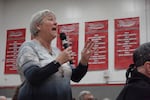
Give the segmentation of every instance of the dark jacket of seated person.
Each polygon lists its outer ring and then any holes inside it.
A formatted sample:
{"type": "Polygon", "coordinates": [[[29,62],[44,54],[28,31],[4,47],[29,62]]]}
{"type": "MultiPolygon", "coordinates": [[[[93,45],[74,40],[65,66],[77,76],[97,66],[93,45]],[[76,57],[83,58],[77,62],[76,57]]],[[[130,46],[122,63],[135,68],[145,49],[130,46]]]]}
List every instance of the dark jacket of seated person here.
{"type": "Polygon", "coordinates": [[[133,60],[134,64],[131,64],[127,70],[126,75],[127,81],[126,79],[126,84],[120,93],[116,100],[150,100],[150,42],[146,43],[145,43],[140,46],[134,51],[133,56],[133,60]]]}

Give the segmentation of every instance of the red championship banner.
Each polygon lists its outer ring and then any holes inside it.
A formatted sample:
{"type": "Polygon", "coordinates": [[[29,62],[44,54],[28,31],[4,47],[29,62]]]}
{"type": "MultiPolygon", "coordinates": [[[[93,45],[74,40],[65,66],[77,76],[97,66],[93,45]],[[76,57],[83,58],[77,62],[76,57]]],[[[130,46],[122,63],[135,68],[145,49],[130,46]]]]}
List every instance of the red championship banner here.
{"type": "Polygon", "coordinates": [[[128,68],[129,64],[133,63],[132,58],[133,52],[139,45],[139,17],[135,17],[133,18],[129,18],[119,19],[115,19],[115,69],[124,69],[128,68]]]}
{"type": "MultiPolygon", "coordinates": [[[[66,24],[58,25],[58,34],[63,33],[65,33],[67,38],[67,40],[70,46],[72,46],[72,50],[74,54],[74,58],[73,62],[74,66],[76,66],[78,62],[78,40],[79,28],[79,24],[78,23],[74,23],[72,24],[66,24]]],[[[58,49],[59,47],[62,51],[63,50],[62,41],[60,39],[60,35],[58,35],[57,42],[58,49]]]]}
{"type": "Polygon", "coordinates": [[[93,40],[95,43],[93,50],[94,48],[95,50],[94,54],[90,57],[89,62],[89,70],[101,70],[108,69],[108,20],[105,20],[101,21],[97,21],[89,22],[85,22],[85,41],[87,41],[89,39],[93,40]]]}
{"type": "Polygon", "coordinates": [[[5,74],[17,74],[16,64],[16,60],[18,52],[18,50],[21,45],[25,40],[25,34],[26,30],[24,29],[16,29],[12,30],[7,30],[7,34],[6,47],[5,63],[5,74]]]}

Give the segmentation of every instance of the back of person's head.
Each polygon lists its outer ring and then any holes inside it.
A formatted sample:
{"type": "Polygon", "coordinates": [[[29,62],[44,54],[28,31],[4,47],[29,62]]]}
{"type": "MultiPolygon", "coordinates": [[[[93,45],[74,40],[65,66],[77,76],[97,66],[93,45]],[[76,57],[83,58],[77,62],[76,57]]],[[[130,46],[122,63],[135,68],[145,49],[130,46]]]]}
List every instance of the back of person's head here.
{"type": "Polygon", "coordinates": [[[94,97],[90,91],[83,90],[85,91],[81,91],[78,97],[79,99],[80,100],[94,100],[94,97]]]}
{"type": "Polygon", "coordinates": [[[143,65],[145,65],[143,64],[147,61],[150,61],[150,42],[146,43],[145,43],[140,46],[135,50],[133,55],[133,59],[135,66],[135,67],[139,67],[143,65]]]}
{"type": "Polygon", "coordinates": [[[6,100],[8,99],[4,96],[0,96],[0,100],[6,100]]]}
{"type": "Polygon", "coordinates": [[[39,31],[39,28],[38,30],[37,25],[40,25],[44,17],[50,15],[50,16],[54,16],[55,17],[54,13],[47,9],[39,11],[34,14],[33,15],[31,19],[30,26],[30,30],[31,34],[33,37],[37,35],[39,31]]]}
{"type": "Polygon", "coordinates": [[[148,43],[145,43],[139,46],[133,53],[133,64],[130,64],[130,65],[126,73],[126,77],[128,80],[130,73],[132,77],[132,72],[139,67],[143,66],[146,61],[150,61],[150,42],[146,42],[148,43]]]}

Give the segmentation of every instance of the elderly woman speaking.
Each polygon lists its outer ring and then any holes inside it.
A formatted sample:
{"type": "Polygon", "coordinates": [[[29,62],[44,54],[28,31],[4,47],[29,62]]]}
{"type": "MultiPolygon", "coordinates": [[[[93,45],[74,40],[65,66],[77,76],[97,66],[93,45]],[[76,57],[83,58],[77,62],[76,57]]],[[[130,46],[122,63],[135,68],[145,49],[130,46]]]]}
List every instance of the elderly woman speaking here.
{"type": "Polygon", "coordinates": [[[19,100],[72,100],[72,94],[71,90],[70,81],[71,80],[75,82],[78,82],[83,78],[87,71],[88,67],[88,61],[90,57],[90,55],[94,52],[92,48],[93,48],[94,44],[93,41],[89,40],[86,42],[84,47],[81,53],[81,58],[78,65],[74,68],[71,67],[69,63],[73,58],[73,54],[71,48],[71,47],[66,48],[65,50],[61,51],[56,47],[51,45],[52,40],[56,38],[57,34],[57,24],[55,14],[48,10],[43,10],[34,14],[31,21],[30,26],[31,36],[32,34],[33,39],[29,41],[25,41],[21,46],[19,50],[17,61],[17,68],[23,82],[19,90],[18,99],[19,100]]]}

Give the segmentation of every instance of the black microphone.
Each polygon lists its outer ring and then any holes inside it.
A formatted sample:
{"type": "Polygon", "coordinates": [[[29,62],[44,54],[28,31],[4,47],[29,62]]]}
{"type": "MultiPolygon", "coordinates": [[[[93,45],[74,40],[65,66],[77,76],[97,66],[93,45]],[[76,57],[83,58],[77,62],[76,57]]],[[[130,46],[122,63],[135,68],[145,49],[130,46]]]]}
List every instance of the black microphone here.
{"type": "MultiPolygon", "coordinates": [[[[60,38],[62,41],[62,45],[64,48],[65,49],[69,47],[69,44],[65,33],[61,32],[63,33],[60,33],[60,38]]],[[[71,60],[69,61],[72,66],[73,62],[73,61],[71,60]]]]}
{"type": "Polygon", "coordinates": [[[64,33],[60,33],[60,39],[62,40],[62,44],[64,49],[68,48],[69,46],[66,36],[66,34],[64,33]]]}

